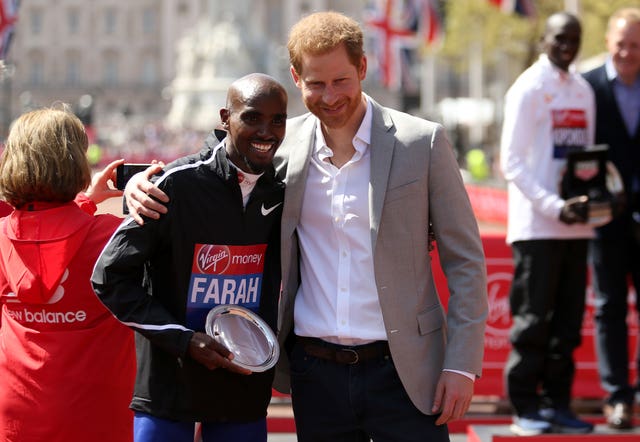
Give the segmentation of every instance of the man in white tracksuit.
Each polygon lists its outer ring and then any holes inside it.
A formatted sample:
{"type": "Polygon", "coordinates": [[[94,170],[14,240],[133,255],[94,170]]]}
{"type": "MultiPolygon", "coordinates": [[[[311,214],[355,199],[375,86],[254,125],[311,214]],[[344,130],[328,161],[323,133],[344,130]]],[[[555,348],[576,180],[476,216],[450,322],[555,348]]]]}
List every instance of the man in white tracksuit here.
{"type": "Polygon", "coordinates": [[[567,152],[592,144],[594,139],[594,96],[590,86],[570,67],[580,47],[581,27],[577,17],[563,12],[548,17],[542,43],[543,55],[521,75],[507,92],[501,146],[501,168],[508,183],[509,207],[507,241],[512,247],[514,262],[514,276],[510,293],[510,304],[513,321],[510,337],[512,348],[505,370],[507,393],[515,412],[512,431],[521,435],[533,435],[546,432],[585,433],[592,431],[592,425],[577,418],[570,410],[570,398],[574,372],[573,350],[580,344],[580,334],[585,302],[588,239],[593,237],[593,230],[587,223],[587,204],[584,198],[563,199],[560,195],[560,184],[565,167],[567,152]]]}

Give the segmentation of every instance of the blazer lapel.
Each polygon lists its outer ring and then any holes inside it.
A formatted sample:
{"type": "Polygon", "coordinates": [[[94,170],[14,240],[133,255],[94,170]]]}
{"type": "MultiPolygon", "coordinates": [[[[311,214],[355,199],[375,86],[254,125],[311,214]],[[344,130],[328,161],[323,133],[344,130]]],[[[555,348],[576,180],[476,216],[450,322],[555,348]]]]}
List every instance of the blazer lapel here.
{"type": "Polygon", "coordinates": [[[373,116],[372,120],[371,143],[371,170],[369,194],[369,206],[371,229],[372,250],[375,250],[376,243],[382,210],[385,197],[395,144],[395,138],[392,131],[393,123],[391,119],[382,106],[381,106],[370,98],[372,105],[372,110],[373,116]]]}
{"type": "Polygon", "coordinates": [[[315,123],[316,119],[309,117],[297,128],[286,129],[293,135],[290,141],[290,150],[285,181],[286,186],[284,207],[283,208],[283,235],[291,235],[295,229],[299,221],[305,188],[306,179],[308,174],[309,162],[311,151],[315,141],[315,123]]]}

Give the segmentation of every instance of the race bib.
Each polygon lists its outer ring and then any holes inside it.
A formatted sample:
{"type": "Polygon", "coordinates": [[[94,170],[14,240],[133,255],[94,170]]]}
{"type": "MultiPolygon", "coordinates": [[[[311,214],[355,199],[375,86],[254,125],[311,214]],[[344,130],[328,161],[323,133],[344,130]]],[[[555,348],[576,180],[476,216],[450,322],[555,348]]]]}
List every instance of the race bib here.
{"type": "Polygon", "coordinates": [[[260,303],[260,297],[262,284],[266,244],[250,245],[245,246],[229,245],[196,244],[194,252],[187,303],[187,326],[195,330],[203,330],[207,313],[213,307],[224,304],[235,304],[257,311],[260,303]]]}
{"type": "Polygon", "coordinates": [[[587,145],[587,121],[584,109],[552,109],[552,121],[553,155],[554,159],[564,159],[569,151],[579,149],[587,145]]]}

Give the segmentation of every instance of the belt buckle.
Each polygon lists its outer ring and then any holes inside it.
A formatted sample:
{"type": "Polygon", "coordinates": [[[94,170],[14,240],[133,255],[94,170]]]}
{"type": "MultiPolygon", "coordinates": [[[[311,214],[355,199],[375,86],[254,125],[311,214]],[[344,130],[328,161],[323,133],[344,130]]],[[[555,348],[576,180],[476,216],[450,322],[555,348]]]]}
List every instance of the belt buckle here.
{"type": "Polygon", "coordinates": [[[343,364],[351,365],[355,364],[359,362],[359,355],[356,350],[348,348],[344,348],[336,351],[336,361],[343,364]]]}

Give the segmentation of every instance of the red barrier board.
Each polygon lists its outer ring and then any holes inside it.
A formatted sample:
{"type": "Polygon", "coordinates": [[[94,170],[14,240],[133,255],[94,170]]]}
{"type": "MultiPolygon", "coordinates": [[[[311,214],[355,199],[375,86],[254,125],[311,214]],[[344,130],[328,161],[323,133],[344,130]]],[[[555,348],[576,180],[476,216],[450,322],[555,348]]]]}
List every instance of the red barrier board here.
{"type": "MultiPolygon", "coordinates": [[[[485,336],[485,351],[483,365],[483,376],[476,381],[475,394],[481,395],[505,397],[503,371],[510,349],[508,335],[511,324],[508,297],[513,271],[511,248],[505,242],[505,236],[501,233],[483,233],[482,238],[486,259],[488,283],[489,314],[485,336]]],[[[573,388],[573,396],[579,398],[601,398],[606,395],[601,388],[598,377],[594,338],[595,334],[594,311],[594,295],[590,282],[587,288],[586,309],[583,324],[581,346],[575,351],[576,375],[573,388]]],[[[638,331],[637,312],[633,306],[635,302],[635,291],[630,286],[629,297],[629,314],[627,318],[630,334],[629,342],[631,379],[636,379],[633,365],[638,331]]],[[[436,285],[442,300],[446,304],[449,296],[444,276],[440,268],[437,253],[432,253],[434,260],[434,273],[436,285]]]]}

